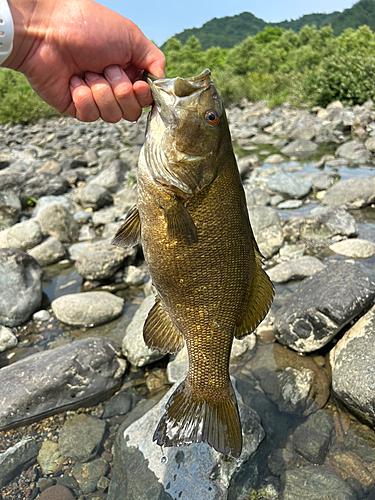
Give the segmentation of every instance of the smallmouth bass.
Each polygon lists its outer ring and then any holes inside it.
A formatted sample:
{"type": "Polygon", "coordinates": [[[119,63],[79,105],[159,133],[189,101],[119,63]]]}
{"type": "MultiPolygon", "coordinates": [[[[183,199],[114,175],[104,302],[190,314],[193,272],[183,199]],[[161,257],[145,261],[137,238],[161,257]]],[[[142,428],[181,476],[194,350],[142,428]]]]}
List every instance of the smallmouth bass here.
{"type": "Polygon", "coordinates": [[[239,457],[242,449],[242,432],[235,394],[229,376],[229,358],[234,337],[241,338],[253,331],[268,312],[273,298],[273,287],[262,267],[262,258],[251,229],[244,193],[232,147],[229,129],[223,104],[211,80],[210,70],[206,70],[198,76],[187,78],[160,79],[148,74],[147,79],[155,102],[148,118],[145,142],[140,155],[138,167],[137,205],[133,207],[112,243],[121,246],[132,246],[141,241],[151,277],[158,294],[144,326],[144,339],[147,346],[165,353],[177,353],[186,341],[189,358],[189,370],[187,376],[168,401],[165,412],[158,425],[153,438],[159,445],[174,446],[205,442],[221,453],[239,457]]]}

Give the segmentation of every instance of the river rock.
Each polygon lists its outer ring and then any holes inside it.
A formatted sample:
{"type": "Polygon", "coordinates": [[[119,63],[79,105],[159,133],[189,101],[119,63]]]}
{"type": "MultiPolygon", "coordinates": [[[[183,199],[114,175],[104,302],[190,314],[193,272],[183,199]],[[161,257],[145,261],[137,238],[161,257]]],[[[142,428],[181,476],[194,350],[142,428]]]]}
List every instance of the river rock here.
{"type": "Polygon", "coordinates": [[[92,493],[97,489],[98,481],[108,472],[109,466],[107,462],[101,458],[98,458],[86,463],[76,463],[73,469],[73,474],[78,483],[80,488],[85,495],[92,493]]]}
{"type": "Polygon", "coordinates": [[[41,226],[42,231],[44,235],[48,235],[56,237],[59,241],[66,242],[70,242],[76,240],[78,237],[79,231],[79,227],[73,216],[63,205],[54,204],[46,207],[40,214],[37,219],[41,226]]]}
{"type": "Polygon", "coordinates": [[[10,249],[0,249],[0,324],[11,327],[20,325],[28,320],[29,318],[40,306],[42,298],[42,284],[41,280],[43,272],[40,266],[35,259],[21,251],[10,249]]]}
{"type": "Polygon", "coordinates": [[[356,500],[357,497],[350,487],[331,469],[327,467],[311,465],[294,470],[287,470],[281,477],[281,500],[321,500],[325,498],[332,500],[356,500]]]}
{"type": "Polygon", "coordinates": [[[14,249],[21,250],[25,252],[39,244],[42,241],[43,237],[40,224],[36,220],[30,219],[14,225],[8,230],[7,235],[7,243],[9,247],[14,249]]]}
{"type": "Polygon", "coordinates": [[[76,266],[78,273],[86,279],[95,280],[104,280],[112,277],[125,262],[125,260],[132,260],[135,256],[137,251],[136,248],[128,248],[126,249],[111,245],[109,240],[104,240],[91,245],[76,258],[76,266]]]}
{"type": "Polygon", "coordinates": [[[17,222],[19,215],[21,211],[21,203],[18,196],[11,190],[5,191],[0,191],[0,230],[4,229],[11,226],[17,222]]]}
{"type": "Polygon", "coordinates": [[[124,303],[124,299],[116,296],[108,292],[98,291],[94,292],[77,293],[60,296],[51,303],[52,310],[57,318],[64,323],[74,326],[97,326],[101,324],[109,322],[119,316],[122,312],[124,303]]]}
{"type": "Polygon", "coordinates": [[[125,173],[130,169],[125,163],[120,160],[116,160],[110,164],[110,166],[101,171],[97,176],[90,180],[89,184],[95,184],[100,186],[104,188],[113,193],[116,192],[119,187],[123,181],[125,173]]]}
{"type": "Polygon", "coordinates": [[[74,500],[75,498],[71,492],[67,487],[60,485],[54,485],[44,490],[38,498],[38,500],[74,500]]]}
{"type": "Polygon", "coordinates": [[[108,190],[97,184],[93,183],[87,185],[82,191],[80,195],[80,201],[83,207],[88,208],[92,208],[96,210],[104,206],[112,203],[112,196],[108,190]]]}
{"type": "Polygon", "coordinates": [[[38,199],[33,211],[33,218],[37,219],[42,212],[48,207],[55,205],[62,205],[73,217],[76,211],[74,205],[67,196],[61,195],[59,196],[44,196],[38,199]]]}
{"type": "Polygon", "coordinates": [[[375,393],[374,389],[375,373],[374,357],[375,353],[375,307],[372,307],[366,315],[359,319],[337,344],[330,353],[330,360],[332,368],[332,388],[337,397],[345,403],[350,408],[372,422],[375,422],[375,393]]]}
{"type": "Polygon", "coordinates": [[[350,141],[341,145],[336,151],[336,156],[349,160],[349,162],[357,164],[363,164],[370,163],[372,158],[372,153],[366,149],[365,145],[361,142],[355,141],[350,141]]]}
{"type": "Polygon", "coordinates": [[[302,198],[308,195],[312,188],[311,182],[286,172],[280,172],[270,178],[267,185],[268,189],[272,191],[281,195],[286,198],[295,198],[297,199],[302,198]]]}
{"type": "Polygon", "coordinates": [[[284,240],[280,218],[276,211],[270,207],[257,207],[249,209],[249,213],[250,219],[256,241],[263,256],[267,259],[276,253],[282,245],[284,240]]]}
{"type": "Polygon", "coordinates": [[[68,419],[60,430],[58,446],[61,454],[77,461],[85,462],[95,457],[103,439],[106,425],[104,421],[89,415],[83,413],[74,415],[68,419]],[[76,445],[79,441],[79,447],[76,445]]]}
{"type": "Polygon", "coordinates": [[[127,186],[121,189],[122,190],[117,191],[113,198],[114,205],[125,206],[123,207],[130,208],[137,203],[137,196],[135,190],[127,186]]]}
{"type": "Polygon", "coordinates": [[[295,451],[301,455],[307,460],[313,464],[323,465],[327,452],[333,438],[335,426],[333,418],[323,411],[319,411],[309,416],[306,421],[297,427],[293,434],[293,447],[295,451]]]}
{"type": "Polygon", "coordinates": [[[59,444],[55,442],[46,440],[48,441],[43,441],[43,442],[38,454],[37,460],[39,464],[44,475],[53,474],[61,470],[64,463],[66,459],[62,454],[59,449],[59,444]]]}
{"type": "Polygon", "coordinates": [[[87,405],[91,406],[95,402],[102,401],[119,388],[126,365],[124,360],[120,358],[116,345],[103,338],[86,338],[53,349],[30,355],[0,370],[0,399],[2,403],[0,410],[0,430],[40,419],[48,415],[87,405]]]}
{"type": "Polygon", "coordinates": [[[338,254],[343,255],[350,258],[359,259],[366,259],[375,256],[375,244],[369,241],[357,238],[355,239],[351,239],[345,240],[332,244],[329,248],[334,252],[338,254]]]}
{"type": "Polygon", "coordinates": [[[42,267],[50,265],[55,263],[62,259],[66,257],[66,252],[65,248],[59,240],[55,237],[51,236],[42,243],[36,246],[29,251],[29,255],[31,255],[42,267]]]}
{"type": "Polygon", "coordinates": [[[293,280],[301,280],[314,274],[320,271],[326,267],[319,259],[309,256],[305,256],[287,262],[283,262],[266,271],[272,281],[276,283],[284,283],[293,280]]]}
{"type": "Polygon", "coordinates": [[[247,205],[251,207],[256,206],[265,206],[270,204],[270,196],[265,189],[259,186],[257,186],[251,189],[245,189],[245,192],[247,205]]]}
{"type": "Polygon", "coordinates": [[[309,140],[302,139],[298,139],[293,141],[282,149],[281,148],[281,153],[287,156],[291,157],[291,156],[295,157],[299,159],[307,158],[313,155],[318,149],[318,145],[313,142],[309,140]]]}
{"type": "Polygon", "coordinates": [[[375,299],[375,283],[352,262],[345,261],[333,264],[325,269],[302,281],[298,288],[277,312],[275,318],[275,331],[277,339],[283,344],[299,352],[311,352],[319,349],[325,345],[348,323],[362,312],[375,299]]]}
{"type": "Polygon", "coordinates": [[[108,495],[108,500],[114,500],[118,498],[136,498],[165,499],[182,498],[186,500],[201,498],[208,500],[226,500],[231,480],[241,466],[257,449],[265,434],[258,415],[243,403],[241,396],[236,392],[241,417],[244,443],[241,458],[236,466],[236,460],[231,457],[225,457],[203,442],[195,445],[164,448],[162,453],[166,456],[166,463],[162,463],[160,447],[152,439],[155,428],[164,411],[165,405],[172,393],[178,387],[176,383],[162,400],[142,417],[126,428],[120,427],[117,435],[115,449],[115,466],[113,476],[108,495]]]}
{"type": "Polygon", "coordinates": [[[375,177],[370,177],[366,178],[351,179],[340,181],[327,190],[322,202],[325,205],[343,206],[344,205],[349,209],[355,209],[364,207],[375,202],[375,177]]]}
{"type": "Polygon", "coordinates": [[[0,325],[0,353],[17,346],[18,342],[17,338],[10,329],[4,326],[0,325]]]}
{"type": "Polygon", "coordinates": [[[315,191],[327,190],[333,185],[340,179],[340,175],[335,172],[316,172],[318,173],[305,174],[301,175],[302,178],[310,182],[311,182],[312,186],[315,191]]]}
{"type": "Polygon", "coordinates": [[[150,350],[146,345],[143,338],[143,327],[149,313],[155,302],[155,295],[150,295],[145,298],[127,328],[122,343],[122,350],[125,356],[129,361],[133,365],[140,367],[144,366],[164,357],[165,355],[156,350],[154,351],[150,350]]]}
{"type": "Polygon", "coordinates": [[[4,486],[23,470],[33,463],[37,457],[38,451],[37,445],[34,439],[24,439],[0,454],[0,489],[4,486]]]}

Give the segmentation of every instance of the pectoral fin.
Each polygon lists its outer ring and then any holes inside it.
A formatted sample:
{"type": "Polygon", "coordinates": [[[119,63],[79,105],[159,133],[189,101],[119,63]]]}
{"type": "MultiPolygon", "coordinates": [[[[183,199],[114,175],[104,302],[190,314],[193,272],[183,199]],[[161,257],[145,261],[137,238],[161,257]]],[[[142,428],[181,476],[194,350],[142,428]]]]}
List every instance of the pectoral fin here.
{"type": "Polygon", "coordinates": [[[167,206],[162,206],[167,226],[168,235],[171,239],[181,241],[190,244],[197,242],[197,229],[191,216],[185,206],[176,198],[172,198],[173,202],[167,206]]]}
{"type": "Polygon", "coordinates": [[[274,295],[274,288],[268,276],[262,268],[262,257],[255,243],[254,250],[256,265],[256,270],[252,286],[252,290],[250,298],[249,305],[246,315],[241,325],[237,326],[235,332],[235,336],[238,340],[242,338],[253,331],[265,317],[272,303],[274,295]]]}
{"type": "Polygon", "coordinates": [[[143,333],[145,343],[151,350],[157,350],[162,353],[176,353],[181,350],[184,345],[184,340],[182,334],[173,323],[169,315],[165,310],[160,298],[156,295],[155,303],[149,313],[144,326],[143,333]]]}
{"type": "Polygon", "coordinates": [[[124,223],[121,227],[117,232],[114,238],[110,244],[121,247],[132,247],[136,245],[140,242],[141,236],[141,227],[139,213],[136,205],[129,210],[124,223]]]}

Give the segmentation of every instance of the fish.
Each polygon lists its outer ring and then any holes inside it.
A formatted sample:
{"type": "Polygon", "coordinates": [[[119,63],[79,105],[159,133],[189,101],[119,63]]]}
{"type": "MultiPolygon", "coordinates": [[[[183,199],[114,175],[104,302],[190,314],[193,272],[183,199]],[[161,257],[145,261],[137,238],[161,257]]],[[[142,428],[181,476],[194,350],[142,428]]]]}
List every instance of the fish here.
{"type": "Polygon", "coordinates": [[[143,252],[157,296],[144,325],[143,336],[147,346],[162,353],[178,353],[186,343],[189,360],[189,373],[167,402],[164,413],[154,433],[153,440],[165,447],[204,442],[223,454],[238,458],[242,449],[242,430],[236,397],[229,375],[230,354],[234,338],[240,339],[254,330],[266,315],[273,300],[274,288],[262,266],[263,260],[251,228],[245,197],[234,153],[227,119],[223,103],[212,81],[210,70],[206,69],[198,76],[159,79],[148,73],[146,79],[150,87],[154,102],[148,117],[145,141],[139,157],[137,177],[137,204],[130,211],[111,243],[128,248],[142,242],[143,252]]]}

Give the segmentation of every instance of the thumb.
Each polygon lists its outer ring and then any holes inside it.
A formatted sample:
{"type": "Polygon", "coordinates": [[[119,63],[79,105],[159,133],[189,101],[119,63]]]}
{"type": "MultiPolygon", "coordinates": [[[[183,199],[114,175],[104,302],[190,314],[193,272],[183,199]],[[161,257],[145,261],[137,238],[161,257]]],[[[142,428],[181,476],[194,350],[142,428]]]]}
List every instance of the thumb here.
{"type": "Polygon", "coordinates": [[[165,57],[162,51],[156,47],[156,45],[148,39],[136,25],[134,25],[136,29],[133,30],[132,56],[131,59],[132,64],[142,70],[147,71],[162,79],[165,75],[165,63],[166,65],[165,57]]]}

